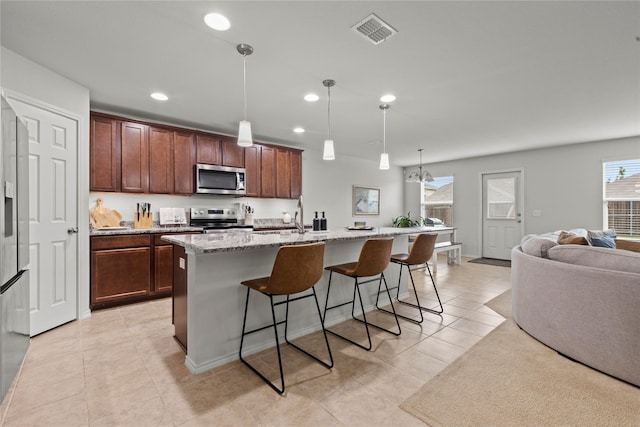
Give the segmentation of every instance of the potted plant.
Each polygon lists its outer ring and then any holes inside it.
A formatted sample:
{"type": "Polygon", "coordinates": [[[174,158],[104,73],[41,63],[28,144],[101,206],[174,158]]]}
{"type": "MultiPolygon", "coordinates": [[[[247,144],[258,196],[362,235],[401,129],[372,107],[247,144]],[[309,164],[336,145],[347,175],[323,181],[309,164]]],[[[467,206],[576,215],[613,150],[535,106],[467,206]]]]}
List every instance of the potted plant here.
{"type": "Polygon", "coordinates": [[[415,220],[411,218],[411,214],[409,211],[405,217],[405,215],[399,216],[393,219],[393,226],[399,228],[420,226],[422,221],[420,220],[422,219],[415,219],[415,220]]]}

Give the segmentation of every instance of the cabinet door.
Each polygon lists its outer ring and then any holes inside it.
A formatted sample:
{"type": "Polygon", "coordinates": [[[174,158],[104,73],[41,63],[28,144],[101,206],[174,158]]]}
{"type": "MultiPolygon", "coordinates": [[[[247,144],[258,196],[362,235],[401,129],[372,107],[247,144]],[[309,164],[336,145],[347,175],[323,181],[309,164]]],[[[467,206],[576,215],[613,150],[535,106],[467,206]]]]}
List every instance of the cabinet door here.
{"type": "Polygon", "coordinates": [[[274,148],[266,146],[262,146],[261,153],[261,197],[272,198],[276,196],[276,151],[274,148]]]}
{"type": "Polygon", "coordinates": [[[91,115],[90,124],[91,128],[90,139],[90,191],[106,191],[113,192],[120,191],[120,183],[118,169],[120,156],[118,152],[117,135],[117,121],[109,118],[91,115]]]}
{"type": "Polygon", "coordinates": [[[221,159],[220,138],[213,135],[198,134],[196,140],[196,151],[197,163],[202,163],[206,164],[219,165],[221,164],[221,159]]]}
{"type": "Polygon", "coordinates": [[[290,156],[291,190],[291,198],[298,198],[302,193],[302,153],[298,151],[291,151],[290,156]]]}
{"type": "Polygon", "coordinates": [[[168,194],[173,193],[173,168],[174,132],[169,130],[151,127],[149,129],[149,193],[161,193],[168,194]]]}
{"type": "Polygon", "coordinates": [[[246,183],[246,197],[261,197],[261,166],[260,162],[261,154],[261,146],[256,144],[253,145],[245,148],[245,163],[246,173],[245,177],[246,183]]]}
{"type": "Polygon", "coordinates": [[[195,137],[193,133],[189,132],[174,132],[174,194],[194,194],[194,183],[195,147],[195,137]]]}
{"type": "Polygon", "coordinates": [[[155,246],[154,257],[154,293],[171,293],[173,286],[173,245],[164,245],[162,246],[155,246]]]}
{"type": "Polygon", "coordinates": [[[237,143],[235,139],[228,137],[221,138],[222,156],[222,165],[224,166],[237,167],[241,168],[245,167],[245,159],[244,148],[237,145],[237,143]]]}
{"type": "Polygon", "coordinates": [[[150,247],[145,247],[135,248],[119,249],[92,251],[91,280],[91,305],[117,301],[135,297],[140,297],[148,295],[150,291],[150,247]]]}
{"type": "Polygon", "coordinates": [[[281,198],[291,198],[291,184],[290,161],[290,153],[288,150],[276,149],[276,197],[281,198]]]}
{"type": "Polygon", "coordinates": [[[149,164],[148,159],[148,145],[147,126],[135,123],[122,122],[121,127],[121,139],[122,187],[122,192],[136,192],[140,193],[148,191],[149,164]]]}

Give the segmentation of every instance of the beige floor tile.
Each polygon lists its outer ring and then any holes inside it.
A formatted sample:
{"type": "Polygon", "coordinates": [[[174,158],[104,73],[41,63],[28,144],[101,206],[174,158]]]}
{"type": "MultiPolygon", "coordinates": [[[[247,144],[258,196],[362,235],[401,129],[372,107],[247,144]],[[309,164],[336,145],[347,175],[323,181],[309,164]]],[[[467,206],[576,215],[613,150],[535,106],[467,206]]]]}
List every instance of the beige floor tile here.
{"type": "MultiPolygon", "coordinates": [[[[466,263],[461,266],[448,266],[445,257],[440,257],[436,279],[439,293],[446,309],[442,316],[425,312],[422,325],[401,320],[402,335],[396,336],[371,327],[372,351],[366,351],[334,336],[328,338],[334,359],[334,368],[327,369],[285,343],[281,348],[287,389],[283,397],[277,394],[239,360],[199,375],[192,375],[185,366],[185,355],[174,339],[170,298],[92,312],[91,318],[69,323],[33,338],[20,375],[14,383],[12,391],[1,407],[5,425],[124,426],[207,426],[211,425],[294,426],[425,425],[400,409],[399,404],[504,320],[483,304],[510,287],[510,269],[466,263]]],[[[437,300],[429,276],[422,272],[415,272],[414,276],[421,303],[428,307],[437,307],[437,300]]],[[[247,357],[270,378],[279,379],[274,348],[247,357]]],[[[295,340],[297,344],[328,361],[324,339],[319,331],[295,340]]],[[[365,326],[351,319],[331,326],[334,330],[366,343],[365,326]]],[[[395,328],[394,316],[378,311],[367,313],[367,320],[389,328],[395,328]]],[[[417,309],[395,304],[403,312],[417,315],[417,309]]]]}

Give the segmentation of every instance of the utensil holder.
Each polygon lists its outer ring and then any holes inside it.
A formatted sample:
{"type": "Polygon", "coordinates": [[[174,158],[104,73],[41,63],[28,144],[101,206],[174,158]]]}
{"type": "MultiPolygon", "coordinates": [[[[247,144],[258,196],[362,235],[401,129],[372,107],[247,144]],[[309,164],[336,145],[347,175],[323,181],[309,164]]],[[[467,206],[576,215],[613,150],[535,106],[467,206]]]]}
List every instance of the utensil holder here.
{"type": "Polygon", "coordinates": [[[252,226],[254,222],[253,214],[249,213],[246,213],[245,215],[244,224],[246,225],[250,225],[252,226]]]}
{"type": "Polygon", "coordinates": [[[134,229],[147,229],[152,228],[153,217],[151,212],[139,213],[134,213],[134,229]]]}

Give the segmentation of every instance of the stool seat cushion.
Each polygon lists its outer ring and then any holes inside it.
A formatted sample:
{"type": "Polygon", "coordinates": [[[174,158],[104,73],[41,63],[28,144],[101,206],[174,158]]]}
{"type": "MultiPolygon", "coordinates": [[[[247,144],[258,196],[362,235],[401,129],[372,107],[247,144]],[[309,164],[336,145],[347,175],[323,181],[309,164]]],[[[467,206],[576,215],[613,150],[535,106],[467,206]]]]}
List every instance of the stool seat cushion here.
{"type": "Polygon", "coordinates": [[[348,276],[355,277],[355,269],[357,265],[357,261],[348,263],[341,264],[325,267],[325,270],[331,271],[348,276]]]}
{"type": "Polygon", "coordinates": [[[241,284],[255,290],[260,292],[265,293],[268,287],[270,277],[263,277],[261,278],[253,279],[241,282],[241,284]]]}
{"type": "Polygon", "coordinates": [[[402,263],[407,263],[408,257],[409,259],[409,254],[395,254],[391,255],[391,262],[402,263]]]}

